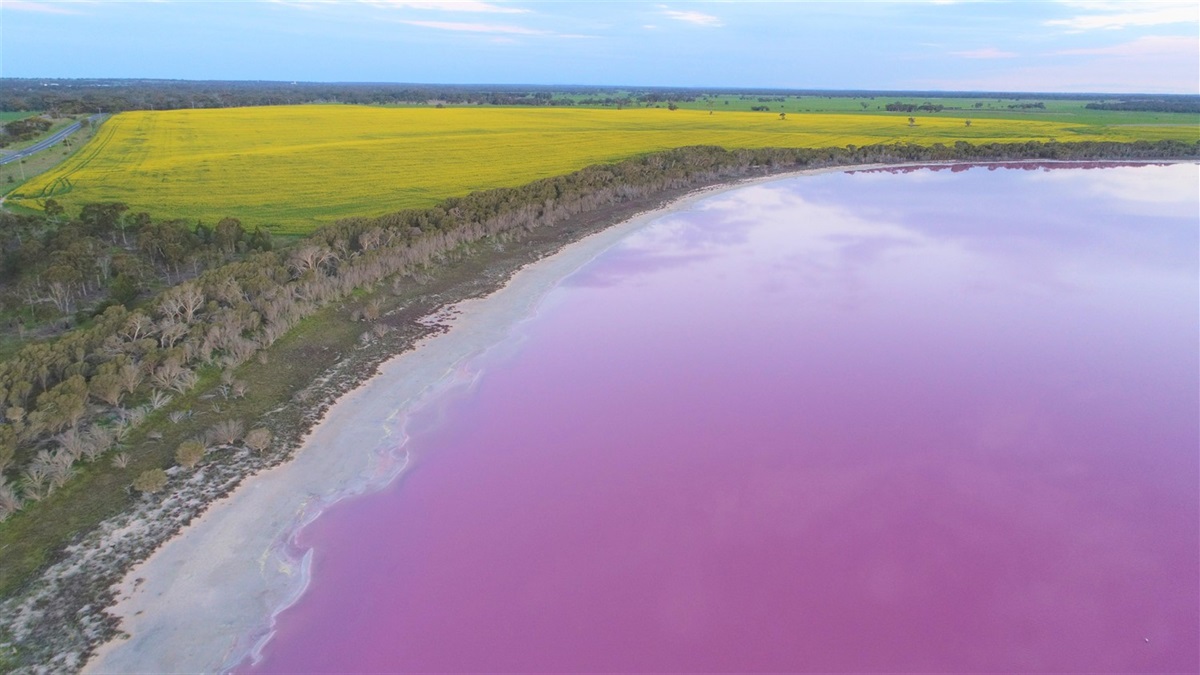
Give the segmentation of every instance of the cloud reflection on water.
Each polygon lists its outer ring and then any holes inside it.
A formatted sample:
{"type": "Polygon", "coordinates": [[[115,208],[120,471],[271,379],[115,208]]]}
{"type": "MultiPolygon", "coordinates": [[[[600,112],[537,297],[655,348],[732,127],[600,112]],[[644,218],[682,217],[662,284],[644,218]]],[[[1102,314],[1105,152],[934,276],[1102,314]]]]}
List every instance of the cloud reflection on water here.
{"type": "MultiPolygon", "coordinates": [[[[1195,229],[1163,227],[1148,229],[1143,221],[1124,217],[1129,213],[1176,218],[1196,217],[1199,166],[1194,163],[1161,166],[1092,168],[1087,170],[1041,169],[1033,172],[1010,167],[973,167],[958,175],[925,169],[904,174],[898,181],[895,175],[863,173],[840,177],[863,186],[864,198],[846,207],[861,218],[890,222],[927,235],[959,241],[981,254],[1019,256],[1057,255],[1065,251],[1092,264],[1113,262],[1114,258],[1151,267],[1193,265],[1200,238],[1195,229]],[[969,179],[983,176],[1021,186],[1019,191],[1003,189],[969,189],[969,179]],[[910,185],[923,184],[921,200],[912,199],[910,185]],[[1065,211],[1053,205],[1068,197],[1075,208],[1065,211]],[[1012,218],[1014,193],[1021,199],[1015,210],[1028,216],[1012,218]],[[930,184],[946,183],[931,199],[930,184]]],[[[789,181],[787,185],[815,203],[844,203],[844,183],[828,175],[789,181]]]]}
{"type": "Polygon", "coordinates": [[[586,266],[563,284],[569,287],[639,286],[660,275],[681,275],[698,267],[715,278],[742,278],[727,266],[731,257],[752,258],[763,271],[750,288],[727,287],[723,293],[780,297],[795,291],[853,312],[882,288],[870,282],[887,276],[889,285],[933,287],[957,283],[957,293],[992,294],[1000,290],[1031,302],[1088,287],[1115,265],[1130,264],[1144,270],[1144,284],[1163,270],[1193,269],[1200,244],[1198,228],[1172,227],[1163,224],[1196,213],[1197,164],[1178,164],[1165,166],[1096,168],[1091,170],[1025,169],[998,166],[956,167],[957,171],[920,169],[900,173],[837,173],[788,179],[731,190],[697,202],[690,209],[669,214],[632,235],[604,254],[604,264],[586,266]],[[1124,211],[1144,209],[1153,201],[1152,218],[1130,219],[1124,211]],[[947,277],[944,270],[964,270],[947,277]],[[1069,197],[1070,209],[1059,207],[1069,197]]]}

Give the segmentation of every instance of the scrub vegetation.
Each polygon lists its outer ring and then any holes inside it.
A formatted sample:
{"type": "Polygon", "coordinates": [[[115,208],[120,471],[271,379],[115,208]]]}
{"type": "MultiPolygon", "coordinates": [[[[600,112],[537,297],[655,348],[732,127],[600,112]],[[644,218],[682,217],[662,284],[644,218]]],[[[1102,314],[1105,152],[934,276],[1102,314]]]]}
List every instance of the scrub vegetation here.
{"type": "Polygon", "coordinates": [[[36,209],[52,198],[72,211],[92,202],[121,201],[134,210],[213,224],[227,216],[236,216],[249,228],[263,226],[278,234],[298,235],[346,216],[374,216],[399,209],[431,206],[444,198],[496,187],[513,187],[541,178],[675,147],[713,145],[728,148],[787,148],[854,147],[896,143],[933,144],[1100,141],[1125,142],[1168,139],[1193,142],[1200,138],[1200,126],[1193,124],[1158,126],[1105,125],[1046,115],[1009,119],[1011,108],[992,118],[978,110],[967,117],[909,110],[906,103],[900,112],[885,115],[812,113],[784,115],[734,111],[659,107],[615,109],[544,107],[383,108],[366,106],[320,105],[120,113],[105,123],[92,141],[57,168],[29,181],[8,195],[12,203],[36,209]]]}

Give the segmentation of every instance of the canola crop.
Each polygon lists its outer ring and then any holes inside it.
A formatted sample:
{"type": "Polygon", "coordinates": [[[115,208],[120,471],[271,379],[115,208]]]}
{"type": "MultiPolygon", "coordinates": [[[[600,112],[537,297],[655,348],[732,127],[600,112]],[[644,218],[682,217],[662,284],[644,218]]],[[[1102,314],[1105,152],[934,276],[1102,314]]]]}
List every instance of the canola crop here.
{"type": "Polygon", "coordinates": [[[90,143],[57,168],[16,189],[8,200],[36,209],[51,196],[73,212],[85,203],[118,200],[158,218],[181,218],[211,224],[228,215],[279,233],[300,234],[342,217],[377,215],[405,208],[429,206],[445,198],[484,189],[511,186],[649,152],[691,145],[717,145],[727,148],[847,146],[902,142],[931,143],[1101,140],[1118,141],[1173,139],[1195,141],[1199,135],[1195,126],[1125,127],[1033,120],[976,119],[967,127],[963,118],[920,116],[912,127],[906,117],[841,114],[794,114],[782,120],[777,114],[654,109],[499,108],[393,108],[335,105],[309,105],[222,109],[126,112],[107,120],[90,143]]]}

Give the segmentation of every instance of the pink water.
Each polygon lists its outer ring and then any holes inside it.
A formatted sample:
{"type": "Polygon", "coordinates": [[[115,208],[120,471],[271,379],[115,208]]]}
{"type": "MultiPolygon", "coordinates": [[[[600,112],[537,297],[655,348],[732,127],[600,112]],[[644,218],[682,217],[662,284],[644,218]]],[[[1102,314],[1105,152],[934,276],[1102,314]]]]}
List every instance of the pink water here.
{"type": "Polygon", "coordinates": [[[1195,671],[1200,660],[1200,393],[1197,166],[842,174],[785,180],[718,195],[636,233],[564,282],[506,342],[470,363],[459,377],[476,378],[410,420],[412,469],[387,490],[339,504],[301,534],[300,545],[315,548],[311,587],[297,604],[284,612],[255,672],[487,671],[1114,672],[1195,671]]]}

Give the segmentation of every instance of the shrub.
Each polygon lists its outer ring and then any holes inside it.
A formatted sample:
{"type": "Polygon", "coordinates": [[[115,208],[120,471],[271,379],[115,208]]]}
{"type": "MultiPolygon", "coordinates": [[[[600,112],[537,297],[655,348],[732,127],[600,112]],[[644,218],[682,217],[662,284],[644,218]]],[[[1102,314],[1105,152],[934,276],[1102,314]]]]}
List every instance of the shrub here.
{"type": "Polygon", "coordinates": [[[135,480],[133,484],[134,489],[144,493],[155,493],[161,491],[165,486],[167,482],[167,477],[165,471],[161,469],[153,469],[142,472],[135,480]]]}
{"type": "Polygon", "coordinates": [[[213,426],[208,432],[208,437],[210,441],[218,445],[230,445],[242,438],[244,427],[243,423],[238,420],[224,420],[213,426]]]}
{"type": "Polygon", "coordinates": [[[197,440],[194,439],[185,441],[179,445],[175,453],[176,462],[188,469],[193,468],[202,458],[206,451],[205,445],[197,440]]]}
{"type": "Polygon", "coordinates": [[[246,434],[244,440],[244,444],[249,448],[257,452],[261,452],[267,448],[272,439],[272,435],[268,429],[260,427],[253,429],[246,434]]]}
{"type": "Polygon", "coordinates": [[[10,486],[4,483],[2,478],[0,478],[0,522],[20,510],[22,503],[18,493],[10,486]]]}

